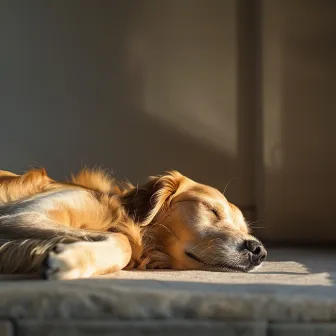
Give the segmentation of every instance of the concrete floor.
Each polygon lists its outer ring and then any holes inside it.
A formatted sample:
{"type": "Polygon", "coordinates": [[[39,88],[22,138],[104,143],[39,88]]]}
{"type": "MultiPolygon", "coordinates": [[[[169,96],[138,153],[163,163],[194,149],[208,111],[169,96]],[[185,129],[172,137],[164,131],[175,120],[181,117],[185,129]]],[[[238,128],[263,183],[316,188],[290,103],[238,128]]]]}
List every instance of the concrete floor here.
{"type": "MultiPolygon", "coordinates": [[[[194,271],[173,271],[169,270],[151,271],[122,271],[115,274],[111,274],[95,277],[101,279],[113,279],[116,284],[125,285],[128,280],[139,280],[137,286],[143,286],[151,288],[160,288],[165,287],[185,289],[213,287],[217,285],[228,284],[250,284],[307,285],[336,286],[336,250],[280,248],[269,250],[268,260],[258,270],[248,273],[229,273],[194,271]]],[[[36,279],[36,275],[0,275],[0,280],[4,281],[15,280],[36,279]]]]}
{"type": "MultiPolygon", "coordinates": [[[[22,276],[2,276],[0,283],[0,316],[4,319],[15,320],[17,335],[46,335],[51,329],[55,335],[139,335],[184,335],[188,333],[195,335],[240,335],[244,334],[255,335],[336,335],[336,251],[304,249],[270,249],[268,261],[258,270],[248,274],[193,271],[125,271],[95,278],[70,281],[44,281],[22,276]]],[[[6,321],[2,328],[11,328],[6,321]]]]}

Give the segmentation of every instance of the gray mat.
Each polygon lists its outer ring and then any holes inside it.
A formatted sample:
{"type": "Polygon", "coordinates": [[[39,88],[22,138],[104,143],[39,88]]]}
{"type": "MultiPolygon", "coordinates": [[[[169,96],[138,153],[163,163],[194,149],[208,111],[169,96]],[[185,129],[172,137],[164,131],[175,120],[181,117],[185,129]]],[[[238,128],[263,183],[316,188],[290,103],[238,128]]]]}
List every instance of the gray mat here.
{"type": "Polygon", "coordinates": [[[0,280],[0,316],[13,319],[18,335],[47,335],[46,330],[52,330],[53,334],[68,335],[118,335],[165,334],[190,332],[196,335],[211,333],[215,335],[223,332],[227,335],[292,335],[331,335],[336,334],[336,253],[331,251],[303,250],[270,250],[270,259],[258,272],[246,274],[182,271],[123,272],[93,279],[70,281],[54,281],[48,282],[32,280],[0,280]]]}

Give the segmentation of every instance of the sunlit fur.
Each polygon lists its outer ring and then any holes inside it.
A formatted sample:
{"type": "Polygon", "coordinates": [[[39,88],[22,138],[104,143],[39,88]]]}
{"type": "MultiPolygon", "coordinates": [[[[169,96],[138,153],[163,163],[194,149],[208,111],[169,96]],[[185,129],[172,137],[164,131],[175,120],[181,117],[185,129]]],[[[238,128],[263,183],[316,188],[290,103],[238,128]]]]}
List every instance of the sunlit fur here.
{"type": "Polygon", "coordinates": [[[29,171],[21,176],[5,171],[0,171],[0,272],[6,273],[23,272],[42,272],[48,279],[63,279],[88,277],[122,269],[138,268],[143,269],[152,268],[195,269],[230,271],[248,271],[254,268],[243,244],[247,239],[257,239],[251,236],[242,214],[239,209],[227,201],[223,194],[211,187],[197,183],[176,171],[170,172],[161,176],[151,177],[145,185],[136,187],[128,183],[120,183],[102,171],[85,169],[73,176],[70,182],[64,183],[57,182],[49,177],[43,168],[29,171]],[[190,257],[191,252],[196,258],[190,257]]]}

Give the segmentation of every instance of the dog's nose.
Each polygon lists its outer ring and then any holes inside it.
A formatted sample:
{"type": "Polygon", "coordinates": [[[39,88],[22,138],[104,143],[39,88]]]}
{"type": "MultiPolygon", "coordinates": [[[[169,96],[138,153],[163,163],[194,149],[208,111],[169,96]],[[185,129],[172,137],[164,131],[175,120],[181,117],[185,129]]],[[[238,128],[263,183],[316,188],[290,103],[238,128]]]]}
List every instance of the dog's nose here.
{"type": "Polygon", "coordinates": [[[266,258],[267,256],[267,252],[263,245],[258,241],[256,240],[248,240],[246,241],[245,242],[245,246],[248,251],[251,252],[252,256],[252,261],[257,265],[261,264],[266,258]]]}

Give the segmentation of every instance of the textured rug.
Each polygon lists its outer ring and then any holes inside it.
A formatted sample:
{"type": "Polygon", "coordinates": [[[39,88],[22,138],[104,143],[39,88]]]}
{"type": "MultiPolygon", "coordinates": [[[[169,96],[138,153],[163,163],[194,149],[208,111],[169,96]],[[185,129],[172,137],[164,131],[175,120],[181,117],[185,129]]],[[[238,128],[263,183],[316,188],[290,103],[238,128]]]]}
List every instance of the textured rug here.
{"type": "Polygon", "coordinates": [[[164,335],[191,333],[197,335],[210,334],[241,335],[336,335],[336,251],[285,249],[269,250],[269,259],[262,268],[255,272],[246,274],[191,271],[176,271],[122,272],[93,279],[70,281],[45,281],[2,276],[0,283],[0,315],[5,322],[8,318],[11,322],[3,325],[3,329],[18,335],[164,335]]]}

